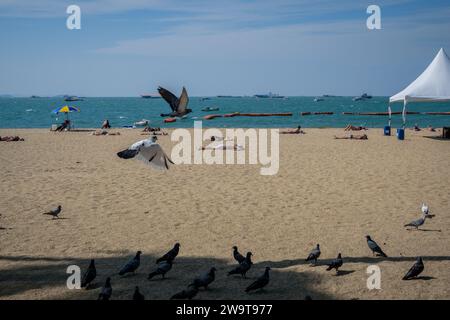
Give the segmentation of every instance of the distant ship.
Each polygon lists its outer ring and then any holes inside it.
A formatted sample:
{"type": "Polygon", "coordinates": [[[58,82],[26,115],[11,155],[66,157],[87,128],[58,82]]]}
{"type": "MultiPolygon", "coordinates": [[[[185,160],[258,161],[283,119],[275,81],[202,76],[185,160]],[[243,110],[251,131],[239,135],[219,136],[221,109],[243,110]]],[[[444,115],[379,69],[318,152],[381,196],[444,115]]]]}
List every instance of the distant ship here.
{"type": "Polygon", "coordinates": [[[325,100],[322,98],[316,98],[315,97],[314,102],[321,102],[325,100]]]}
{"type": "Polygon", "coordinates": [[[264,99],[284,99],[285,97],[278,94],[274,94],[270,92],[267,94],[260,94],[254,95],[254,97],[264,99]]]}
{"type": "Polygon", "coordinates": [[[366,93],[365,93],[359,97],[355,97],[354,96],[353,101],[363,101],[368,99],[372,99],[372,96],[371,96],[366,93]]]}
{"type": "Polygon", "coordinates": [[[150,94],[143,94],[142,93],[141,98],[148,99],[157,99],[162,98],[159,95],[153,94],[154,95],[150,94]]]}
{"type": "Polygon", "coordinates": [[[64,101],[70,102],[79,101],[83,101],[83,99],[79,97],[75,96],[64,96],[64,101]]]}

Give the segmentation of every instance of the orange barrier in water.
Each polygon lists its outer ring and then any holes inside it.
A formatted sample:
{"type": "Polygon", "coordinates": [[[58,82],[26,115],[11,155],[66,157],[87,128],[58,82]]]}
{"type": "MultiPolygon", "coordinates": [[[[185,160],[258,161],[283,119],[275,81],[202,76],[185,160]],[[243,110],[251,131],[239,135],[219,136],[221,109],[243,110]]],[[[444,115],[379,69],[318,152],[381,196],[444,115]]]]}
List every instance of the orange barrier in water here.
{"type": "Polygon", "coordinates": [[[238,117],[238,116],[245,117],[266,117],[279,116],[283,116],[288,117],[294,115],[291,113],[231,113],[233,114],[216,115],[218,114],[212,115],[208,115],[204,117],[203,118],[203,119],[208,120],[210,120],[221,117],[227,118],[238,117]]]}

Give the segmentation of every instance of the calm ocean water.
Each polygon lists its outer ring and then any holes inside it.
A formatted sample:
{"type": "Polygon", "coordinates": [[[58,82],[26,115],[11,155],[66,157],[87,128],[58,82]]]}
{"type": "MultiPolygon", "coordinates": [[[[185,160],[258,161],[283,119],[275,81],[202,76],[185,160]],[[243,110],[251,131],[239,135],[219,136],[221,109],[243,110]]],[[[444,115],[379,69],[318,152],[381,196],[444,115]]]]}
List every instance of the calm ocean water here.
{"type": "MultiPolygon", "coordinates": [[[[170,124],[165,124],[159,114],[170,111],[168,105],[161,99],[123,98],[87,98],[83,101],[65,103],[62,98],[0,98],[0,128],[49,128],[52,123],[62,122],[64,115],[53,115],[51,111],[66,104],[78,107],[82,111],[78,113],[71,113],[70,117],[76,128],[95,128],[101,126],[103,119],[109,119],[112,127],[120,127],[130,125],[142,119],[146,119],[150,121],[151,126],[168,128],[175,127],[192,127],[194,120],[199,119],[208,114],[222,114],[235,112],[256,113],[277,113],[292,112],[295,116],[289,117],[247,118],[249,117],[219,118],[203,122],[203,127],[294,127],[300,125],[304,127],[343,127],[349,124],[380,128],[386,125],[388,120],[386,116],[360,116],[342,115],[342,112],[387,112],[388,97],[375,97],[367,101],[354,102],[351,97],[330,97],[321,102],[314,102],[314,97],[291,97],[287,99],[258,99],[250,97],[242,98],[212,98],[203,102],[200,98],[191,98],[188,106],[194,110],[186,119],[170,124]],[[335,112],[332,116],[321,115],[301,116],[300,112],[335,112]],[[208,106],[219,107],[220,111],[208,113],[200,110],[208,106]]],[[[435,127],[450,126],[450,116],[410,115],[407,118],[407,125],[412,126],[416,123],[423,127],[430,125],[435,127]]],[[[421,103],[409,105],[408,111],[432,112],[450,112],[450,103],[421,103]]],[[[401,127],[401,116],[395,115],[393,119],[393,127],[401,127]]],[[[403,104],[395,104],[392,111],[401,111],[403,104]]]]}

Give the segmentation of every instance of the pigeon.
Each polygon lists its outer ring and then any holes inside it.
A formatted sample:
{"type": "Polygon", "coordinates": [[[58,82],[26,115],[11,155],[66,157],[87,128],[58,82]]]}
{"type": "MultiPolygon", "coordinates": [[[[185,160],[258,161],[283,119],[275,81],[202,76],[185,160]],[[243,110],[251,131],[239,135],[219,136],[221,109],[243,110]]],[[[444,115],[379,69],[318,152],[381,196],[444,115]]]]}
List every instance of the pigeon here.
{"type": "Polygon", "coordinates": [[[96,272],[95,262],[94,259],[92,259],[88,268],[83,276],[81,283],[81,287],[87,289],[92,282],[96,277],[97,273],[96,272]]]}
{"type": "Polygon", "coordinates": [[[259,289],[263,289],[269,282],[269,272],[271,269],[270,267],[266,267],[265,270],[264,274],[258,278],[258,279],[245,289],[245,292],[248,293],[251,291],[254,291],[259,289]]]}
{"type": "Polygon", "coordinates": [[[252,253],[250,252],[248,252],[244,261],[240,263],[237,267],[229,272],[228,271],[228,276],[232,275],[239,274],[243,277],[246,278],[246,274],[250,269],[253,263],[252,263],[251,259],[252,253]]]}
{"type": "Polygon", "coordinates": [[[53,209],[47,212],[43,213],[43,215],[49,215],[53,217],[53,219],[58,218],[59,218],[59,214],[60,214],[62,210],[62,206],[61,205],[57,205],[59,206],[55,209],[53,209]]]}
{"type": "Polygon", "coordinates": [[[333,269],[336,269],[336,273],[338,273],[338,269],[343,265],[343,261],[341,255],[341,253],[339,253],[337,258],[333,260],[332,260],[330,264],[328,264],[328,268],[325,270],[329,271],[333,269]]]}
{"type": "Polygon", "coordinates": [[[207,290],[209,285],[215,280],[215,272],[217,271],[215,267],[212,267],[209,272],[206,273],[200,276],[195,279],[194,280],[192,284],[196,286],[197,288],[201,288],[202,287],[206,289],[204,290],[207,290]]]}
{"type": "Polygon", "coordinates": [[[117,156],[123,159],[131,159],[136,157],[139,160],[157,170],[169,170],[169,163],[174,164],[173,162],[167,155],[162,148],[157,142],[157,136],[150,137],[152,138],[139,141],[133,144],[127,149],[124,150],[117,153],[117,156]]]}
{"type": "Polygon", "coordinates": [[[423,261],[421,257],[418,257],[416,262],[415,263],[403,278],[402,280],[409,280],[415,278],[424,271],[424,266],[423,261]]]}
{"type": "Polygon", "coordinates": [[[237,246],[233,246],[233,256],[236,261],[240,264],[241,263],[245,260],[245,257],[240,254],[238,250],[238,247],[237,246]]]}
{"type": "Polygon", "coordinates": [[[157,259],[156,263],[158,264],[163,261],[167,261],[171,260],[173,263],[173,261],[177,256],[179,252],[180,246],[179,242],[178,244],[177,242],[172,249],[164,255],[158,259],[157,259]]]}
{"type": "Polygon", "coordinates": [[[416,229],[417,231],[420,226],[424,225],[426,219],[430,217],[426,215],[423,215],[423,217],[417,220],[411,222],[403,226],[406,227],[412,227],[416,229]]]}
{"type": "Polygon", "coordinates": [[[430,213],[429,206],[427,204],[423,203],[422,206],[421,210],[422,210],[423,215],[426,216],[431,219],[436,216],[431,214],[430,213]]]}
{"type": "Polygon", "coordinates": [[[320,250],[320,246],[321,245],[317,244],[316,248],[313,249],[305,260],[306,261],[310,261],[314,260],[314,264],[312,265],[316,265],[317,264],[317,260],[320,256],[321,252],[320,250]]]}
{"type": "Polygon", "coordinates": [[[111,298],[112,292],[111,280],[109,276],[106,280],[104,287],[102,288],[100,293],[98,297],[98,300],[108,300],[111,298]]]}
{"type": "Polygon", "coordinates": [[[189,101],[188,95],[186,90],[183,86],[182,92],[180,98],[177,98],[174,94],[167,90],[159,86],[158,91],[161,96],[170,106],[172,112],[168,114],[161,114],[161,117],[182,117],[193,111],[187,108],[189,101]]]}
{"type": "Polygon", "coordinates": [[[374,240],[373,241],[369,235],[366,236],[367,242],[367,243],[369,247],[372,251],[372,253],[378,255],[378,256],[387,257],[387,256],[374,240]]]}
{"type": "Polygon", "coordinates": [[[133,300],[136,301],[141,301],[145,300],[145,296],[144,295],[140,293],[138,285],[137,287],[136,285],[135,290],[133,296],[133,300]]]}
{"type": "Polygon", "coordinates": [[[159,264],[156,270],[152,272],[148,275],[148,280],[151,280],[154,276],[158,275],[162,275],[162,278],[165,279],[165,274],[172,269],[172,260],[166,260],[168,261],[163,261],[160,263],[159,264]]]}
{"type": "Polygon", "coordinates": [[[128,273],[135,273],[135,272],[138,268],[140,264],[140,256],[142,253],[141,251],[137,251],[137,252],[134,258],[129,261],[119,272],[119,275],[123,276],[124,275],[128,273]]]}
{"type": "Polygon", "coordinates": [[[194,284],[191,284],[184,290],[178,293],[177,293],[170,298],[172,300],[192,300],[197,294],[199,290],[198,289],[194,284]]]}

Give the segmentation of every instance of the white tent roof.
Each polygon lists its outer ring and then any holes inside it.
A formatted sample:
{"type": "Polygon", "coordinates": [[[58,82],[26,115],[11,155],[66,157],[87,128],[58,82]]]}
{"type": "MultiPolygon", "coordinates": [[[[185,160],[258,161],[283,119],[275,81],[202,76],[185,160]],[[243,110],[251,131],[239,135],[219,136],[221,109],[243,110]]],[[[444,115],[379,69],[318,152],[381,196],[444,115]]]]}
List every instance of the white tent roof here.
{"type": "Polygon", "coordinates": [[[441,101],[450,100],[450,60],[445,51],[441,49],[435,58],[425,71],[412,83],[404,90],[390,98],[390,103],[400,101],[404,102],[425,101],[441,101]]]}

